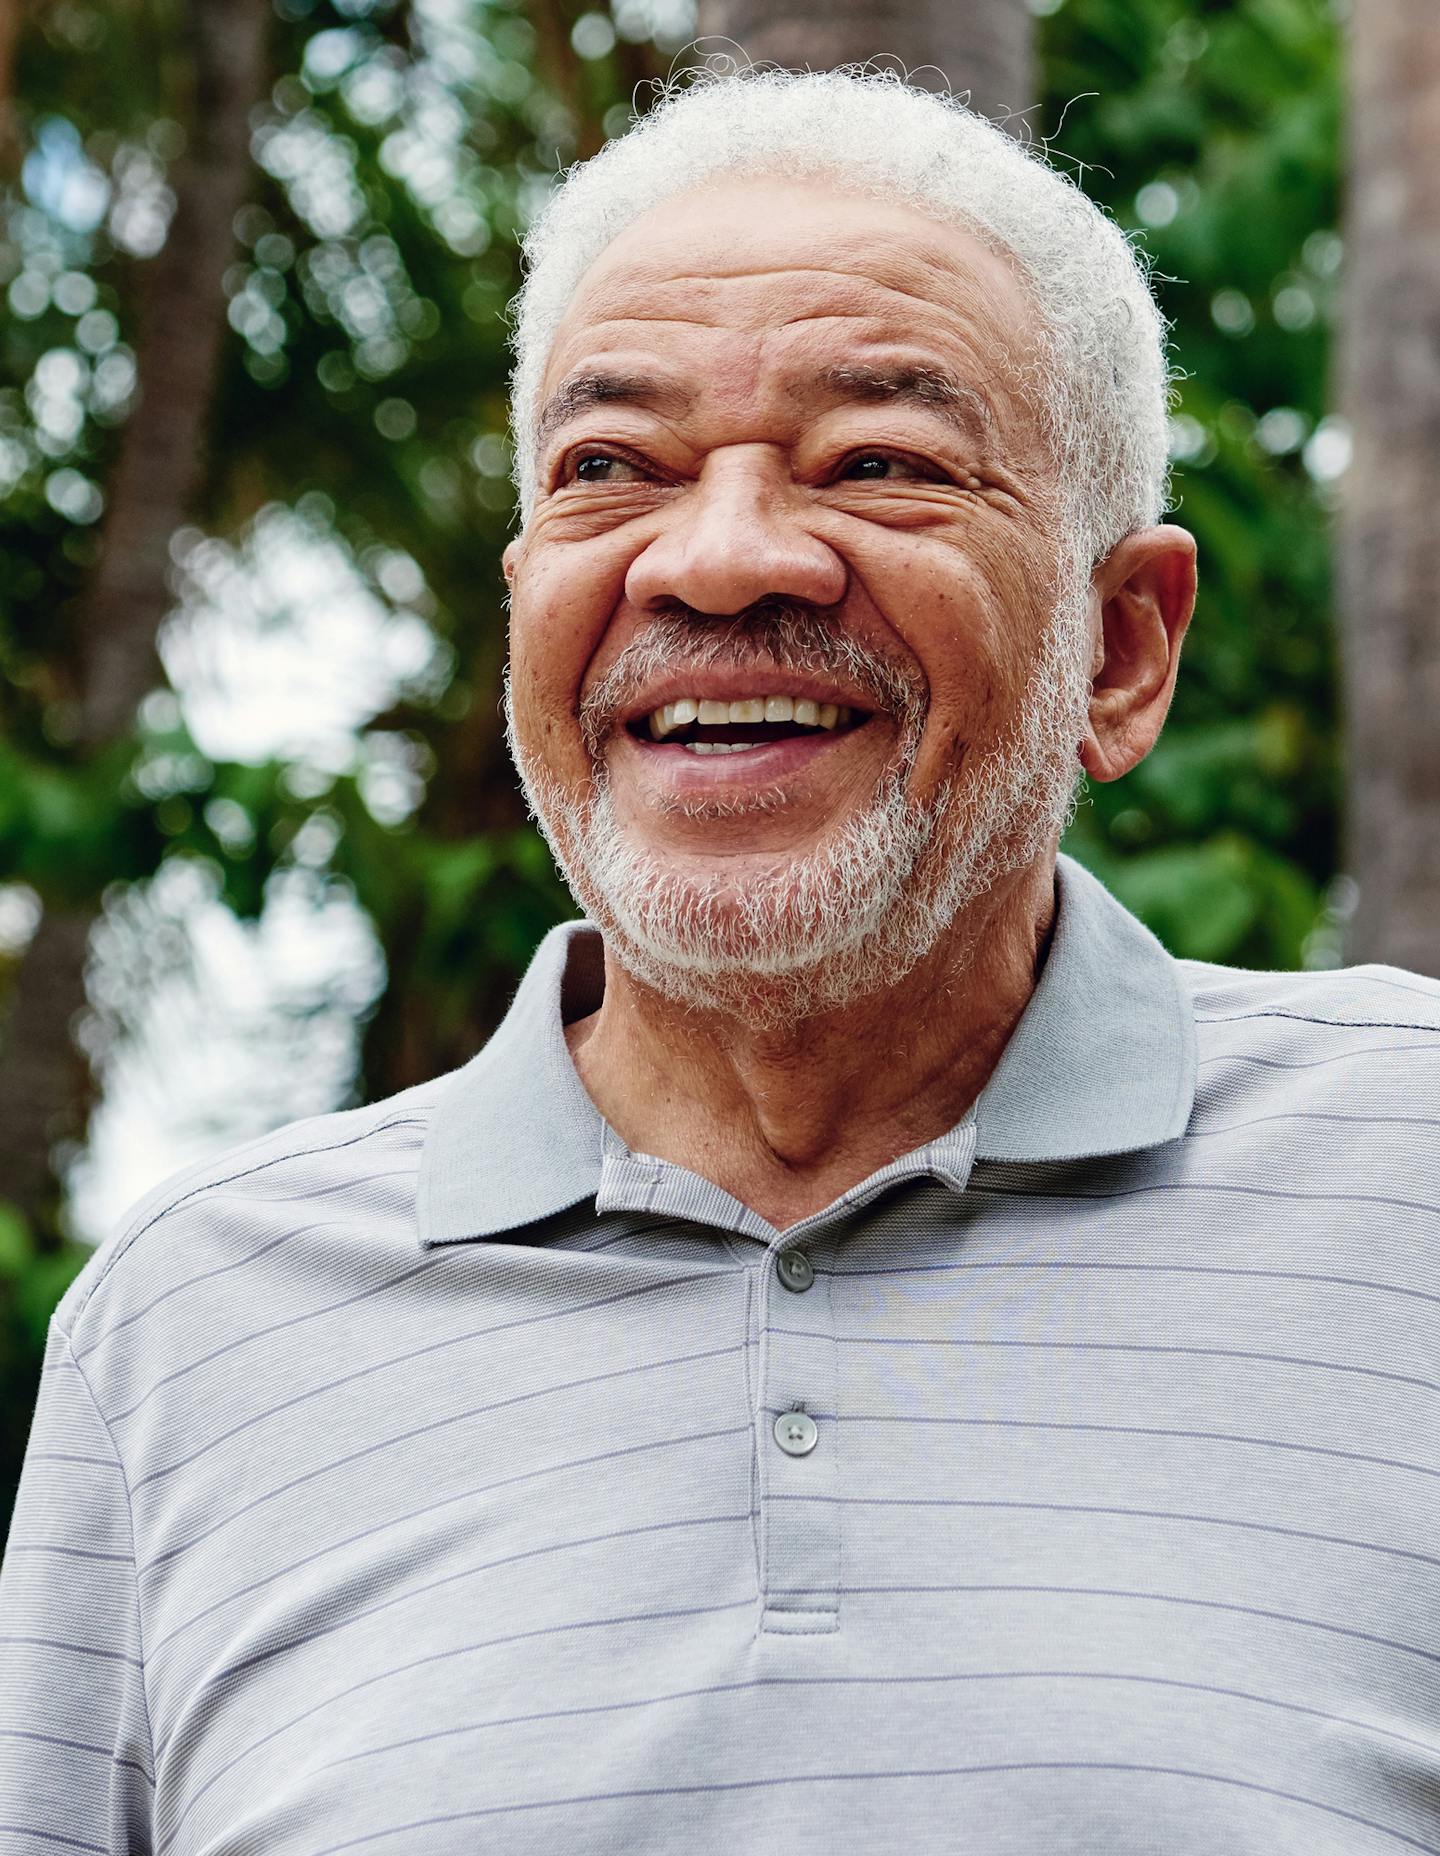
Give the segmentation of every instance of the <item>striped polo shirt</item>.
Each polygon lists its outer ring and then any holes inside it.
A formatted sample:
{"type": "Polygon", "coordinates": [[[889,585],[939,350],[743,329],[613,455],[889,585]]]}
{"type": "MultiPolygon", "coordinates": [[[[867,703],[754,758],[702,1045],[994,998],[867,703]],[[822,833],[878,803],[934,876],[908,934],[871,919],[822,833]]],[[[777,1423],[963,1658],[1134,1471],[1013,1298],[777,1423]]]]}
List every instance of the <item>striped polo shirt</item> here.
{"type": "Polygon", "coordinates": [[[594,1009],[603,978],[596,930],[572,923],[546,938],[499,1033],[466,1068],[382,1103],[302,1122],[168,1182],[97,1253],[58,1308],[0,1590],[0,1850],[4,1855],[333,1856],[337,1853],[874,1856],[1380,1856],[1440,1849],[1440,985],[1383,967],[1290,976],[1178,963],[1077,864],[1061,860],[1057,928],[1039,985],[986,1090],[961,1123],[782,1234],[710,1182],[623,1145],[587,1098],[568,1057],[562,1022],[594,1009]]]}

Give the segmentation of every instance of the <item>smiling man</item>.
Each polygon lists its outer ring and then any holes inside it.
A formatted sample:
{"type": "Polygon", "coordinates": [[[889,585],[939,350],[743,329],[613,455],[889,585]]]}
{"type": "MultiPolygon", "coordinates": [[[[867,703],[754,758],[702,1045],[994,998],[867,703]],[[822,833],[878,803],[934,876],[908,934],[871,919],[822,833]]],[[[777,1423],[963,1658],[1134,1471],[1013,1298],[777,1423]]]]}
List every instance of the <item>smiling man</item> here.
{"type": "Polygon", "coordinates": [[[1070,183],[962,108],[886,79],[832,74],[700,82],[567,179],[535,231],[517,323],[515,410],[522,522],[511,549],[510,739],[526,793],[587,916],[546,938],[498,1035],[462,1071],[373,1106],[300,1124],[158,1188],[89,1265],[59,1308],[0,1595],[0,1850],[330,1856],[340,1851],[972,1853],[976,1856],[1353,1856],[1440,1848],[1437,1583],[1440,1224],[1433,1183],[1440,988],[1407,973],[1247,974],[1175,960],[1058,847],[1081,770],[1107,781],[1135,766],[1160,732],[1194,595],[1194,544],[1163,522],[1167,380],[1161,324],[1128,244],[1070,183]]]}
{"type": "MultiPolygon", "coordinates": [[[[1125,771],[1148,750],[1162,723],[1194,594],[1193,543],[1180,529],[1128,523],[1096,575],[1057,462],[1045,327],[1014,263],[977,231],[824,174],[802,179],[724,171],[660,201],[611,239],[574,291],[552,335],[520,340],[544,339],[544,369],[536,385],[533,508],[506,561],[512,588],[511,742],[537,816],[609,950],[604,1006],[570,1026],[569,1045],[588,1093],[629,1145],[684,1163],[780,1229],[821,1209],[904,1152],[956,1125],[981,1089],[1032,992],[1053,918],[1056,845],[1082,763],[1102,779],[1125,771]]],[[[1155,313],[1118,235],[1074,196],[1137,304],[1155,423],[1165,416],[1155,313]]],[[[976,146],[1022,174],[1030,166],[997,135],[976,146]]],[[[563,205],[535,272],[571,236],[563,205]]],[[[749,84],[747,103],[806,94],[749,84]]]]}

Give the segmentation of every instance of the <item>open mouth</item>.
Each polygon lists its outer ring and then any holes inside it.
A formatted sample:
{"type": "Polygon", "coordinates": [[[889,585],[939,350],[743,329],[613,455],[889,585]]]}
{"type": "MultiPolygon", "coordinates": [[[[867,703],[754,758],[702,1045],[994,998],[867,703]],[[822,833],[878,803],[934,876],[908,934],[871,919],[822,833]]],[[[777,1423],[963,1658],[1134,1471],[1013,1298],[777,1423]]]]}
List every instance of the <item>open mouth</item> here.
{"type": "Polygon", "coordinates": [[[869,719],[868,713],[853,707],[782,695],[731,700],[679,698],[633,720],[628,731],[639,741],[682,749],[697,755],[737,753],[791,739],[839,735],[851,731],[869,719]]]}

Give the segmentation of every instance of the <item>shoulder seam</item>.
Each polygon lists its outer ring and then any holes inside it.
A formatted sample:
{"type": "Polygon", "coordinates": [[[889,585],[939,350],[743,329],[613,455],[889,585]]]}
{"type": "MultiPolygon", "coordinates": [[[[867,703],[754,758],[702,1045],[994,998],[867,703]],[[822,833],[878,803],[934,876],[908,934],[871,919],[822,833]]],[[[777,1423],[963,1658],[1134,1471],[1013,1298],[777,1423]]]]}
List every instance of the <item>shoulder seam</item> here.
{"type": "Polygon", "coordinates": [[[134,1598],[139,1664],[140,1695],[145,1716],[150,1766],[145,1774],[153,1789],[156,1769],[155,1742],[147,1683],[143,1614],[139,1592],[133,1502],[127,1473],[112,1431],[76,1352],[71,1332],[57,1322],[56,1329],[63,1337],[69,1358],[105,1435],[120,1477],[125,1496],[127,1524],[130,1537],[132,1582],[134,1598]]]}
{"type": "Polygon", "coordinates": [[[154,1225],[187,1202],[217,1187],[228,1185],[288,1160],[339,1151],[397,1127],[426,1125],[421,1117],[407,1115],[379,1123],[346,1140],[313,1147],[297,1147],[231,1173],[208,1178],[163,1204],[150,1215],[124,1232],[82,1299],[75,1306],[71,1320],[71,1329],[60,1328],[74,1354],[73,1332],[95,1292],[121,1257],[154,1225]]]}

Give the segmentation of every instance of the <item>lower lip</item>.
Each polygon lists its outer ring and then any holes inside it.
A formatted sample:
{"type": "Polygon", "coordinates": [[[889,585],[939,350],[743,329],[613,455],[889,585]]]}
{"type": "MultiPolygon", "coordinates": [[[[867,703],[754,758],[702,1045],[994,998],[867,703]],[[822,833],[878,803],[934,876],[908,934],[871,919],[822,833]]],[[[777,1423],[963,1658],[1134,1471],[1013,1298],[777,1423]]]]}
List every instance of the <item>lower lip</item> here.
{"type": "Polygon", "coordinates": [[[678,744],[644,742],[623,731],[615,738],[615,748],[631,764],[675,790],[713,790],[720,787],[742,787],[751,790],[803,774],[860,734],[870,724],[864,723],[843,731],[787,738],[724,754],[695,754],[678,744]]]}

